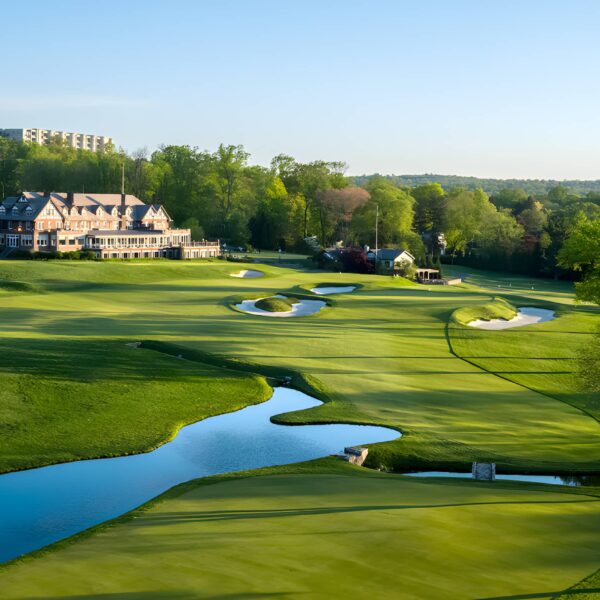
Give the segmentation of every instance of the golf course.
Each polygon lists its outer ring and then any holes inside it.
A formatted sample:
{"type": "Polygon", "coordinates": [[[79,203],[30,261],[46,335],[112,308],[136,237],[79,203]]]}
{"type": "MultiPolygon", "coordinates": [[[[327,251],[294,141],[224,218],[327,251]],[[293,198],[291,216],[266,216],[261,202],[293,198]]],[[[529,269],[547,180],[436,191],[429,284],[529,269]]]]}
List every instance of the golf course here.
{"type": "Polygon", "coordinates": [[[273,386],[284,383],[323,402],[313,408],[275,415],[272,422],[287,426],[339,423],[382,426],[399,432],[395,440],[371,445],[364,468],[333,458],[201,478],[177,486],[132,512],[0,566],[1,598],[142,599],[312,597],[473,599],[594,598],[600,591],[600,487],[404,476],[409,471],[470,471],[472,461],[495,462],[500,473],[581,476],[600,475],[600,398],[578,387],[575,358],[599,322],[600,308],[575,302],[572,284],[447,266],[446,272],[464,278],[458,286],[419,285],[403,278],[316,271],[301,260],[282,264],[265,257],[263,264],[214,261],[1,261],[0,266],[0,474],[62,463],[148,452],[172,440],[183,426],[269,400],[273,386]],[[469,326],[472,321],[514,318],[522,307],[552,311],[550,320],[497,331],[469,326]]]}

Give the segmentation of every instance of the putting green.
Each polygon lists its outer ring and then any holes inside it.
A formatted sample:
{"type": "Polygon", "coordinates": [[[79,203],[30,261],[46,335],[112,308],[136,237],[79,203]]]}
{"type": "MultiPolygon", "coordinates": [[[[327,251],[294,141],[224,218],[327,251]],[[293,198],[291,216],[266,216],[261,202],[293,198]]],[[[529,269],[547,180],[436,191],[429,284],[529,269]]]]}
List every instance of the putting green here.
{"type": "Polygon", "coordinates": [[[313,463],[201,480],[175,488],[145,510],[136,512],[110,527],[71,543],[62,544],[37,558],[21,560],[0,571],[3,599],[37,600],[41,598],[256,598],[276,597],[444,599],[549,598],[592,573],[599,563],[600,547],[597,542],[600,525],[600,498],[594,495],[521,484],[418,480],[360,469],[330,458],[313,463]]]}

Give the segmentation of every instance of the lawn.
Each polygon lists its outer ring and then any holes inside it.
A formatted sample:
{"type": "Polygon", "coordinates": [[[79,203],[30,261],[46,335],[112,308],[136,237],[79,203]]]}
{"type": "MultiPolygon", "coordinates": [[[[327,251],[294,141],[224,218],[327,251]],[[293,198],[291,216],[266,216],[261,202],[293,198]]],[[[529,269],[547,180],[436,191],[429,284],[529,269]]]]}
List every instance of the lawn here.
{"type": "Polygon", "coordinates": [[[148,506],[72,542],[62,543],[36,557],[17,561],[0,572],[3,599],[94,598],[160,599],[304,597],[319,598],[488,599],[550,598],[591,574],[599,565],[600,489],[574,490],[500,482],[493,483],[420,480],[366,470],[330,458],[311,463],[199,480],[179,486],[148,506]]]}
{"type": "MultiPolygon", "coordinates": [[[[576,388],[573,357],[599,319],[599,310],[574,304],[571,286],[558,282],[539,282],[471,272],[465,285],[447,287],[419,286],[402,279],[318,272],[263,264],[260,279],[231,278],[230,274],[254,265],[221,262],[30,262],[0,262],[0,472],[69,460],[145,451],[171,438],[181,425],[266,399],[270,392],[263,376],[292,376],[295,385],[327,402],[318,408],[277,417],[287,423],[340,421],[390,425],[405,433],[399,441],[371,446],[368,465],[386,470],[468,468],[472,460],[494,460],[501,470],[545,472],[600,472],[600,442],[597,400],[576,388]],[[297,298],[324,284],[358,286],[353,293],[329,297],[327,309],[311,317],[264,320],[232,309],[238,300],[284,293],[297,298]],[[481,331],[462,324],[472,317],[511,315],[515,305],[556,309],[557,320],[519,330],[481,331]]],[[[359,598],[552,598],[574,585],[591,598],[596,588],[600,530],[599,491],[511,483],[413,479],[325,460],[312,463],[190,482],[171,491],[143,511],[5,567],[0,574],[2,598],[171,599],[317,596],[359,598]]]]}
{"type": "MultiPolygon", "coordinates": [[[[342,421],[390,425],[405,432],[401,440],[372,448],[369,465],[390,469],[467,468],[472,460],[495,460],[504,470],[549,472],[600,471],[600,426],[587,410],[593,402],[574,388],[572,354],[598,320],[598,310],[573,305],[565,284],[540,282],[529,299],[525,285],[519,285],[519,301],[539,304],[541,295],[560,310],[558,320],[515,332],[474,332],[469,347],[448,323],[457,308],[476,310],[501,294],[483,275],[477,284],[447,287],[417,286],[400,279],[308,271],[262,265],[265,276],[258,279],[235,279],[228,275],[250,265],[223,262],[30,262],[1,262],[0,278],[13,283],[0,289],[0,342],[6,357],[0,368],[7,383],[3,389],[5,411],[0,457],[1,470],[78,458],[153,448],[161,438],[168,439],[182,423],[265,399],[264,383],[230,371],[212,370],[200,362],[185,364],[158,352],[130,348],[126,343],[148,340],[172,344],[171,353],[225,356],[219,361],[267,374],[299,374],[313,392],[329,402],[313,410],[280,418],[288,422],[319,422],[342,421]],[[358,285],[356,292],[332,297],[330,308],[312,317],[266,320],[231,310],[232,298],[266,296],[281,292],[296,296],[321,283],[358,285]],[[62,435],[66,443],[57,445],[55,435],[62,435]],[[542,335],[552,343],[535,343],[542,335]]],[[[515,288],[504,296],[515,302],[515,288]]]]}

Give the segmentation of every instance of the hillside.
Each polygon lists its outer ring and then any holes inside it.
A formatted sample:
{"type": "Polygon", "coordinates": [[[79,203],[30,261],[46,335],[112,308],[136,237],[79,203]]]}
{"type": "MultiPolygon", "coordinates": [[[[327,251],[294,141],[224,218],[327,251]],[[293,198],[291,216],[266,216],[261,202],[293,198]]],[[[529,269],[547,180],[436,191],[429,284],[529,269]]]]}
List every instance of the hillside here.
{"type": "MultiPolygon", "coordinates": [[[[439,183],[445,188],[460,187],[470,189],[482,188],[489,194],[493,194],[502,189],[510,189],[521,188],[530,194],[545,194],[551,189],[559,185],[565,187],[572,193],[578,195],[584,195],[590,192],[600,192],[600,180],[561,180],[521,179],[498,179],[453,175],[427,174],[407,174],[405,175],[385,175],[386,178],[402,186],[407,186],[411,187],[435,182],[439,183]]],[[[353,178],[356,185],[361,186],[377,174],[357,176],[353,178]]]]}

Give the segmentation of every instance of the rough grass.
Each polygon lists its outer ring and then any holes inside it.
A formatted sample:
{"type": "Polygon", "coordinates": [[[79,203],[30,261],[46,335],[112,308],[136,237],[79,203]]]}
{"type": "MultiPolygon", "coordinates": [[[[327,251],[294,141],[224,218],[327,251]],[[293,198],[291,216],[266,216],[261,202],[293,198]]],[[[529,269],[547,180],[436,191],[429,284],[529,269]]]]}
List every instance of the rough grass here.
{"type": "Polygon", "coordinates": [[[286,298],[266,297],[258,300],[254,305],[258,308],[270,312],[290,312],[292,309],[292,304],[297,303],[296,298],[286,298]]]}
{"type": "Polygon", "coordinates": [[[419,480],[365,470],[329,459],[309,463],[194,481],[177,487],[141,509],[97,529],[95,535],[83,534],[73,542],[60,543],[1,569],[2,599],[76,598],[97,597],[158,598],[248,597],[383,598],[423,599],[551,597],[593,572],[600,559],[597,537],[600,526],[600,491],[562,490],[545,485],[419,480]]]}
{"type": "Polygon", "coordinates": [[[162,354],[126,346],[123,342],[98,340],[73,341],[38,339],[21,341],[17,346],[0,339],[0,375],[2,382],[0,393],[0,472],[8,471],[85,458],[115,456],[150,450],[173,437],[182,426],[209,416],[238,409],[267,399],[272,393],[262,378],[220,369],[215,366],[184,361],[162,354]]]}

